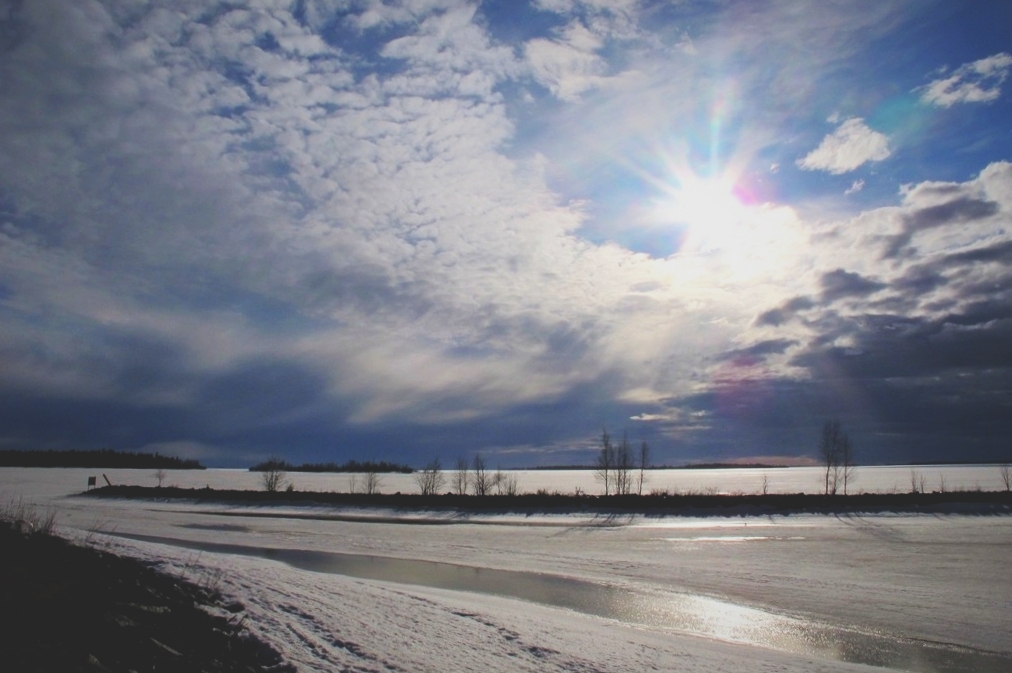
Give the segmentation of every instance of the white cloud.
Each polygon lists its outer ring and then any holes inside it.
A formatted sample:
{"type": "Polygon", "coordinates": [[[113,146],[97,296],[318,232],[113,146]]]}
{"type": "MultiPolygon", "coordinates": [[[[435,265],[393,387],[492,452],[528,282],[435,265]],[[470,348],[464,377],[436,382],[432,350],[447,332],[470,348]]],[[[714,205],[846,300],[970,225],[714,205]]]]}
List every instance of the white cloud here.
{"type": "Polygon", "coordinates": [[[799,167],[806,170],[823,170],[833,174],[840,174],[852,171],[869,161],[882,161],[891,155],[887,136],[868,127],[861,118],[851,118],[839,126],[835,131],[824,138],[817,148],[796,162],[799,167]]]}
{"type": "Polygon", "coordinates": [[[989,102],[998,98],[1001,92],[1000,87],[1007,77],[1012,64],[1012,54],[1000,53],[964,65],[953,72],[950,76],[934,80],[927,85],[915,90],[921,92],[921,101],[943,107],[949,107],[958,103],[989,102]]]}
{"type": "Polygon", "coordinates": [[[859,192],[865,187],[865,182],[862,178],[854,181],[850,187],[844,192],[846,196],[852,194],[859,192]]]}
{"type": "Polygon", "coordinates": [[[607,82],[607,62],[595,53],[602,45],[602,41],[579,22],[569,24],[558,39],[539,38],[528,41],[524,47],[524,55],[535,79],[546,87],[558,98],[568,101],[576,101],[582,93],[599,87],[607,82]]]}
{"type": "MultiPolygon", "coordinates": [[[[664,145],[707,105],[731,128],[750,103],[749,78],[715,87],[706,70],[722,47],[704,34],[692,36],[696,57],[678,51],[686,35],[671,33],[666,48],[619,42],[635,32],[634,2],[610,15],[604,3],[544,3],[574,14],[565,28],[529,41],[522,58],[494,41],[472,1],[306,3],[305,16],[294,17],[277,3],[268,10],[235,9],[208,15],[201,0],[152,0],[151,10],[86,3],[95,16],[67,18],[77,3],[40,0],[25,7],[32,28],[0,60],[0,188],[0,386],[67,397],[112,398],[182,410],[200,398],[203,383],[254,362],[282,361],[319,377],[321,394],[305,404],[336,423],[462,421],[570,396],[591,383],[606,402],[642,405],[641,421],[661,421],[663,399],[706,390],[708,362],[726,348],[764,338],[749,327],[757,308],[817,292],[820,272],[846,266],[876,278],[886,274],[872,254],[913,204],[867,215],[876,226],[826,232],[776,204],[741,207],[724,230],[689,232],[712,243],[703,253],[651,257],[586,234],[589,215],[617,191],[570,188],[560,174],[587,176],[623,161],[655,166],[680,153],[664,145]],[[530,142],[513,80],[529,74],[571,105],[553,106],[541,136],[530,142]],[[359,55],[317,30],[337,22],[377,41],[359,55]],[[810,230],[855,243],[844,247],[808,241],[810,230]],[[394,40],[379,28],[400,23],[394,40]]],[[[798,165],[839,174],[890,155],[886,137],[851,118],[798,165]]],[[[777,128],[742,123],[734,159],[744,166],[775,142],[777,128]]],[[[784,80],[770,84],[794,108],[818,77],[763,65],[784,80]]],[[[747,20],[730,42],[765,55],[770,41],[747,20]]],[[[988,172],[992,200],[1008,199],[1007,169],[988,172]]],[[[841,50],[868,25],[832,32],[841,50]]],[[[916,233],[922,246],[950,232],[937,229],[916,233]]],[[[784,34],[818,34],[764,19],[784,34]]],[[[278,418],[291,419],[306,410],[298,400],[278,418]]],[[[788,53],[777,63],[811,63],[788,53]]],[[[810,53],[823,57],[821,36],[810,53]]]]}

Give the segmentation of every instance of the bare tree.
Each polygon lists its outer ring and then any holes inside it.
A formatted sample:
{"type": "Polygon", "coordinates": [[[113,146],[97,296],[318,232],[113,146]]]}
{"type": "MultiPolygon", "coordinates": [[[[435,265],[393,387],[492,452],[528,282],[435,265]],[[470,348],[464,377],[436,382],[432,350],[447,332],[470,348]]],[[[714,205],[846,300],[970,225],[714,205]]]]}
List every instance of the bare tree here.
{"type": "Polygon", "coordinates": [[[823,426],[819,447],[819,451],[825,471],[824,476],[824,493],[828,495],[837,493],[841,474],[841,454],[845,436],[838,421],[826,421],[823,426]]]}
{"type": "Polygon", "coordinates": [[[163,483],[167,476],[166,470],[162,468],[159,468],[155,471],[154,476],[157,481],[157,485],[159,488],[163,486],[163,483]]]}
{"type": "Polygon", "coordinates": [[[843,433],[840,438],[839,452],[840,466],[840,473],[843,483],[843,493],[847,496],[849,483],[853,478],[855,465],[852,445],[847,434],[843,433]]]}
{"type": "Polygon", "coordinates": [[[760,481],[761,495],[767,495],[769,491],[770,481],[768,473],[764,471],[761,476],[760,481]]]}
{"type": "Polygon", "coordinates": [[[925,493],[927,490],[927,479],[925,475],[919,473],[915,470],[911,469],[910,475],[911,493],[925,493]]]}
{"type": "Polygon", "coordinates": [[[441,464],[438,458],[434,458],[421,470],[415,474],[415,480],[422,495],[426,496],[439,494],[444,484],[445,477],[441,469],[441,464]]]}
{"type": "Polygon", "coordinates": [[[499,468],[496,472],[494,479],[497,495],[514,496],[519,495],[519,488],[517,475],[511,472],[507,472],[499,468]]]}
{"type": "Polygon", "coordinates": [[[466,495],[469,479],[468,472],[469,474],[468,460],[462,456],[457,458],[454,473],[452,479],[452,483],[453,491],[458,495],[466,495]]]}
{"type": "Polygon", "coordinates": [[[271,493],[280,491],[285,487],[287,474],[285,470],[286,463],[282,460],[276,457],[272,457],[263,464],[263,471],[261,474],[261,483],[264,490],[271,493]]]}
{"type": "Polygon", "coordinates": [[[604,482],[605,492],[605,496],[610,495],[610,490],[613,477],[613,470],[616,460],[616,450],[611,441],[611,438],[606,428],[602,430],[601,441],[601,447],[596,462],[595,477],[604,482]]]}
{"type": "Polygon", "coordinates": [[[643,491],[643,487],[645,480],[645,470],[649,462],[649,448],[646,441],[642,441],[640,446],[639,459],[639,470],[637,486],[637,494],[642,495],[643,491]]]}
{"type": "Polygon", "coordinates": [[[480,496],[485,496],[489,494],[493,486],[493,482],[492,475],[489,473],[485,459],[481,454],[475,454],[472,461],[471,480],[472,489],[475,495],[480,496]]]}
{"type": "Polygon", "coordinates": [[[1012,466],[1008,463],[1003,463],[999,465],[999,473],[1006,492],[1012,490],[1012,466]]]}
{"type": "Polygon", "coordinates": [[[364,474],[363,483],[363,492],[367,494],[378,494],[381,484],[381,476],[375,471],[369,471],[364,474]]]}
{"type": "Polygon", "coordinates": [[[628,495],[632,489],[632,470],[634,465],[633,452],[632,447],[625,432],[623,432],[622,440],[617,446],[615,452],[614,478],[615,492],[618,495],[628,495]]]}

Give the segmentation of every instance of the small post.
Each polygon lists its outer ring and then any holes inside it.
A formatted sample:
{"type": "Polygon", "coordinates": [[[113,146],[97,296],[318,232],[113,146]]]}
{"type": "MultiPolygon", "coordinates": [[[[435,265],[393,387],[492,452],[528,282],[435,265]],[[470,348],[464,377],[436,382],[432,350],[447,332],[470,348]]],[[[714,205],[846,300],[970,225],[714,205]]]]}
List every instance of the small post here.
{"type": "Polygon", "coordinates": [[[112,484],[111,482],[108,478],[104,472],[102,475],[102,476],[108,486],[112,486],[112,484]]]}

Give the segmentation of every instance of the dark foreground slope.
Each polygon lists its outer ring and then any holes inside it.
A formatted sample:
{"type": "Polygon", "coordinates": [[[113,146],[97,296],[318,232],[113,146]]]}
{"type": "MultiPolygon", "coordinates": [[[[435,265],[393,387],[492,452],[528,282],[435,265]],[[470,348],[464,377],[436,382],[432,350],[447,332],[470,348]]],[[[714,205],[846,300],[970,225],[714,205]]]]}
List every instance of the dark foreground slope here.
{"type": "Polygon", "coordinates": [[[7,671],[176,671],[181,672],[288,671],[277,652],[242,631],[242,605],[223,603],[217,592],[161,574],[137,561],[69,543],[53,535],[23,533],[8,521],[0,521],[0,610],[4,614],[0,634],[0,669],[7,671]],[[199,606],[217,606],[219,612],[232,617],[210,615],[199,606]]]}
{"type": "Polygon", "coordinates": [[[86,492],[88,496],[138,499],[181,500],[258,505],[274,504],[331,505],[388,508],[405,511],[447,511],[465,513],[554,513],[639,514],[650,516],[758,516],[812,513],[818,514],[895,513],[1012,514],[1012,493],[1005,491],[952,491],[928,493],[876,493],[844,495],[784,494],[750,495],[709,495],[679,494],[600,496],[584,494],[541,493],[477,496],[470,495],[368,494],[310,491],[271,492],[248,490],[187,489],[174,487],[110,486],[86,492]]]}

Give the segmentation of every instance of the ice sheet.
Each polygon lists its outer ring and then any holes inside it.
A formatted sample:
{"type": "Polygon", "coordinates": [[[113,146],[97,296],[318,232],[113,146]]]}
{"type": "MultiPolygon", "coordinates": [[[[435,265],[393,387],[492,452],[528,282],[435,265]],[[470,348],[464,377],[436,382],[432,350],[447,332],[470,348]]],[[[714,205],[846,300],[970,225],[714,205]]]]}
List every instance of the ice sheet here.
{"type": "MultiPolygon", "coordinates": [[[[647,520],[624,517],[607,525],[592,517],[492,517],[445,526],[351,520],[297,520],[271,517],[271,508],[257,508],[257,517],[244,516],[244,509],[193,503],[132,502],[65,497],[61,484],[50,483],[25,496],[58,510],[58,524],[64,532],[144,558],[164,560],[176,572],[218,578],[224,588],[249,606],[251,628],[282,648],[303,670],[390,670],[579,670],[814,671],[866,670],[860,665],[689,635],[516,600],[309,572],[268,560],[187,550],[87,532],[132,533],[246,545],[366,554],[559,575],[641,591],[675,591],[787,617],[907,639],[933,641],[949,646],[1012,654],[1012,627],[1006,611],[1012,603],[1012,584],[1005,571],[1012,547],[1012,517],[937,516],[890,516],[852,517],[798,516],[756,519],[647,520]]],[[[0,472],[0,488],[5,494],[31,481],[0,472]]],[[[931,670],[914,661],[910,670],[931,670]]]]}

